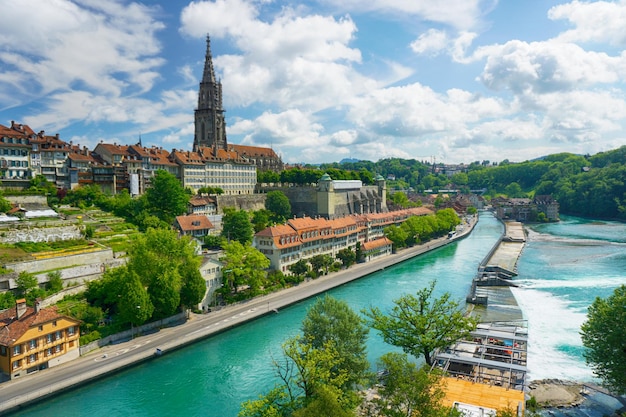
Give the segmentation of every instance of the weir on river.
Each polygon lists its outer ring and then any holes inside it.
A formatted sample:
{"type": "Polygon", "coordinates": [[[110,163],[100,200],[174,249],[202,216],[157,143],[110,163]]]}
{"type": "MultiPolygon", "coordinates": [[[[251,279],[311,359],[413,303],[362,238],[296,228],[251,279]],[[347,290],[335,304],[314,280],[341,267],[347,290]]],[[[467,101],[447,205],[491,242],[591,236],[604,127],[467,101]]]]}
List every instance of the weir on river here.
{"type": "Polygon", "coordinates": [[[515,298],[510,289],[516,283],[512,280],[517,274],[517,263],[520,257],[526,241],[523,224],[519,222],[504,222],[505,228],[504,232],[491,250],[479,265],[477,273],[473,280],[466,300],[467,304],[474,304],[474,314],[480,315],[482,321],[514,321],[523,320],[523,313],[519,307],[515,298]],[[489,304],[490,308],[484,308],[489,304]]]}

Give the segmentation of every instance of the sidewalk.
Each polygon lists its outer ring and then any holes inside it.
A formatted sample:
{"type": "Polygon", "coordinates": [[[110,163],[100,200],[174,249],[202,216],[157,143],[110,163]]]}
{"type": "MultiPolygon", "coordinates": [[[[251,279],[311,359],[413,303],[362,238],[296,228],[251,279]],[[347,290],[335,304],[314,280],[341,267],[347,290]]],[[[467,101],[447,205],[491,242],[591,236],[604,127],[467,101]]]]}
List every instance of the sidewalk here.
{"type": "Polygon", "coordinates": [[[471,224],[451,239],[444,237],[430,241],[425,244],[405,249],[395,254],[369,262],[355,265],[346,270],[341,270],[281,291],[255,298],[246,302],[227,306],[217,311],[200,315],[191,313],[188,321],[180,325],[164,328],[156,332],[135,338],[126,342],[106,346],[82,356],[74,361],[34,374],[0,384],[0,415],[53,395],[58,392],[70,389],[136,364],[155,358],[155,352],[159,349],[162,355],[236,326],[253,319],[271,313],[298,302],[427,252],[449,244],[468,235],[473,229],[478,219],[476,215],[471,224]]]}

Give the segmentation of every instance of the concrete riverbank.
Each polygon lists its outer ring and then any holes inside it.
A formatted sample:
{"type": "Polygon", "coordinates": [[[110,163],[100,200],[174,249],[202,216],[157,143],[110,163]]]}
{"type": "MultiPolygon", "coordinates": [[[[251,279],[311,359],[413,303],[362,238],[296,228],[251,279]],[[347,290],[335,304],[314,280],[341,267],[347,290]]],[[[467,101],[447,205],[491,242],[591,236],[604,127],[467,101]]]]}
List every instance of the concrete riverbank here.
{"type": "Polygon", "coordinates": [[[71,389],[156,357],[155,353],[158,348],[162,355],[264,315],[271,314],[285,307],[417,256],[452,243],[467,236],[476,224],[477,216],[464,226],[453,239],[444,237],[430,241],[425,244],[402,250],[397,253],[371,262],[355,265],[349,269],[327,275],[278,292],[226,307],[212,313],[200,315],[192,314],[186,322],[135,338],[122,343],[106,346],[63,365],[21,378],[0,384],[0,414],[4,414],[54,395],[62,391],[71,389]]]}

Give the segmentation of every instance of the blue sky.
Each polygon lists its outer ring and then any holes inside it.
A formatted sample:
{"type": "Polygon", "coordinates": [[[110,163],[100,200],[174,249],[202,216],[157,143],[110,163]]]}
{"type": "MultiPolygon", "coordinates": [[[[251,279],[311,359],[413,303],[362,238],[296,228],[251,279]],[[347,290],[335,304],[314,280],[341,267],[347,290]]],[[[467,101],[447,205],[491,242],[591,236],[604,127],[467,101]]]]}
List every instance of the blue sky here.
{"type": "Polygon", "coordinates": [[[0,124],[9,125],[11,120],[93,149],[98,142],[133,144],[141,137],[144,146],[161,146],[167,149],[191,149],[193,141],[193,117],[204,58],[206,33],[210,34],[216,74],[222,79],[229,143],[273,147],[287,163],[319,163],[351,158],[371,160],[396,157],[451,163],[482,161],[521,161],[559,152],[594,153],[624,146],[626,115],[626,28],[626,1],[489,0],[322,0],[302,2],[271,0],[154,1],[134,2],[122,0],[0,0],[0,124]]]}

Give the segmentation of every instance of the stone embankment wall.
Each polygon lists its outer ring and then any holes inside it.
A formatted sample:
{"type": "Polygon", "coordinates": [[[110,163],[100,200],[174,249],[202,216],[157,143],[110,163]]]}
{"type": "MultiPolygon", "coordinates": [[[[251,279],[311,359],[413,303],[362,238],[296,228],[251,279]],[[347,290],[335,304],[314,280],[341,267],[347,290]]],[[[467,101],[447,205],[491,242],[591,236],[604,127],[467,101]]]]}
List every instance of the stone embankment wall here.
{"type": "Polygon", "coordinates": [[[22,195],[18,196],[5,196],[11,202],[18,205],[33,205],[48,206],[47,197],[42,195],[22,195]]]}
{"type": "Polygon", "coordinates": [[[146,332],[168,326],[169,325],[186,321],[187,317],[187,312],[182,312],[176,315],[160,320],[142,325],[133,329],[111,335],[101,339],[92,342],[86,345],[79,347],[81,356],[89,352],[117,341],[128,340],[136,336],[146,332]]]}
{"type": "Polygon", "coordinates": [[[79,227],[75,225],[44,227],[33,227],[27,224],[10,224],[8,228],[4,228],[0,233],[0,243],[11,244],[22,242],[47,242],[77,239],[82,238],[82,233],[79,227]]]}
{"type": "Polygon", "coordinates": [[[107,248],[99,250],[84,253],[61,256],[56,256],[44,259],[14,263],[7,263],[4,267],[18,273],[25,271],[33,273],[58,269],[64,269],[69,266],[80,265],[102,264],[114,259],[113,253],[111,249],[107,248]]]}
{"type": "Polygon", "coordinates": [[[254,211],[264,209],[266,196],[257,194],[249,194],[247,195],[223,195],[217,196],[217,209],[219,214],[223,214],[224,208],[230,207],[235,208],[238,210],[250,210],[254,211]]]}
{"type": "Polygon", "coordinates": [[[34,273],[40,285],[48,282],[48,272],[40,272],[45,271],[59,270],[64,284],[83,284],[89,281],[100,278],[106,270],[124,265],[126,262],[126,258],[115,258],[110,248],[100,251],[81,254],[63,256],[45,259],[11,264],[7,264],[6,268],[13,271],[6,274],[0,275],[0,291],[13,289],[17,288],[15,280],[21,271],[25,271],[34,273]]]}
{"type": "Polygon", "coordinates": [[[293,214],[297,217],[302,217],[306,215],[310,217],[317,217],[317,189],[313,186],[305,185],[303,186],[265,186],[257,188],[257,192],[263,193],[267,193],[271,191],[280,191],[286,195],[290,202],[293,214]]]}

